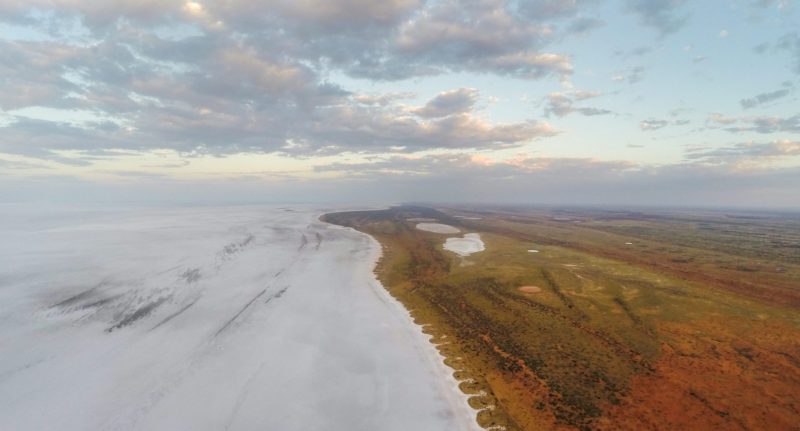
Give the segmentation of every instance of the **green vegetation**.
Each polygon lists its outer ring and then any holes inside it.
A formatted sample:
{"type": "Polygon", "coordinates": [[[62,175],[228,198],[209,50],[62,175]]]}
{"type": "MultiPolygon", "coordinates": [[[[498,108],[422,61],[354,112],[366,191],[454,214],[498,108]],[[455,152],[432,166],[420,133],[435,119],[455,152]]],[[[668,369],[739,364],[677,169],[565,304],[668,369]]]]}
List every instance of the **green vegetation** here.
{"type": "Polygon", "coordinates": [[[510,429],[541,429],[700,428],[757,429],[766,427],[761,410],[766,405],[776,412],[768,417],[769,429],[789,429],[799,419],[800,403],[796,398],[765,398],[763,394],[800,391],[800,315],[794,307],[798,291],[796,257],[787,251],[793,243],[775,251],[741,232],[775,232],[792,224],[785,219],[757,229],[749,219],[739,234],[748,251],[737,255],[724,247],[738,234],[712,217],[646,219],[618,218],[590,213],[555,214],[540,210],[468,211],[461,209],[439,211],[418,207],[398,207],[387,210],[328,214],[326,221],[359,229],[376,237],[385,248],[377,273],[386,288],[410,310],[416,322],[424,326],[455,371],[464,392],[475,395],[470,401],[482,426],[510,429]],[[409,218],[426,217],[481,234],[487,250],[464,258],[441,249],[446,235],[418,231],[409,218]],[[741,277],[733,262],[748,268],[766,268],[777,261],[782,270],[767,277],[741,277]],[[659,418],[670,408],[696,413],[669,424],[659,418]],[[482,217],[479,221],[453,217],[457,214],[482,217]],[[521,286],[536,286],[532,294],[521,290],[521,286]],[[700,229],[705,236],[695,237],[692,231],[700,229]]]}

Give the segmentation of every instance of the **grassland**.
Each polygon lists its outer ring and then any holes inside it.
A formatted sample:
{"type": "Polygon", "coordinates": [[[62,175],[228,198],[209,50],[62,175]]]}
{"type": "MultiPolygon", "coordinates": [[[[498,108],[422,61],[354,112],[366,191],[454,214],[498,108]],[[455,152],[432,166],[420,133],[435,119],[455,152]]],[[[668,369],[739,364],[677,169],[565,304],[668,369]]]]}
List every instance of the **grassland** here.
{"type": "Polygon", "coordinates": [[[326,221],[355,228],[374,236],[385,249],[376,271],[384,286],[409,309],[447,359],[477,412],[478,423],[489,429],[528,430],[555,429],[751,429],[792,430],[800,421],[800,221],[791,217],[686,213],[646,214],[625,212],[501,209],[396,207],[386,210],[327,214],[326,221]],[[413,218],[431,218],[481,235],[487,250],[464,258],[442,249],[446,235],[415,230],[413,218]]]}

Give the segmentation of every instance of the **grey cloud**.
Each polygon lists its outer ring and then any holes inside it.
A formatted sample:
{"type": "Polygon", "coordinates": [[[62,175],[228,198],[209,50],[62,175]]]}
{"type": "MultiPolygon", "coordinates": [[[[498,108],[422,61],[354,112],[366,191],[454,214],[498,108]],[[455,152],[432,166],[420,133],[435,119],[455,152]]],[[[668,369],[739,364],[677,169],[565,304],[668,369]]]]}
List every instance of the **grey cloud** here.
{"type": "Polygon", "coordinates": [[[765,8],[774,7],[781,10],[786,9],[791,5],[790,0],[754,0],[752,3],[753,6],[765,8]]]}
{"type": "Polygon", "coordinates": [[[494,181],[499,180],[512,181],[536,173],[556,176],[561,173],[583,171],[584,173],[601,171],[610,172],[622,172],[637,167],[633,163],[621,161],[599,161],[581,158],[546,158],[523,156],[497,162],[479,156],[460,153],[421,156],[423,157],[395,156],[366,163],[334,163],[317,167],[316,171],[357,172],[362,176],[369,177],[376,175],[387,174],[412,177],[423,176],[433,177],[444,176],[451,177],[473,175],[482,180],[494,181]]]}
{"type": "Polygon", "coordinates": [[[800,74],[800,35],[796,30],[782,35],[774,44],[769,42],[763,42],[753,47],[753,51],[758,54],[764,54],[769,51],[770,53],[783,52],[787,53],[792,63],[791,68],[795,73],[800,74]]]}
{"type": "MultiPolygon", "coordinates": [[[[368,0],[341,0],[337,1],[323,0],[277,0],[273,5],[286,16],[298,19],[305,23],[311,22],[329,29],[341,29],[345,27],[361,27],[377,25],[388,25],[395,24],[408,15],[423,3],[419,0],[389,0],[377,2],[368,0]]],[[[244,2],[236,2],[240,7],[244,2]]]]}
{"type": "Polygon", "coordinates": [[[669,121],[657,119],[651,119],[644,120],[639,123],[641,131],[652,131],[660,129],[666,127],[671,123],[669,121]]]}
{"type": "Polygon", "coordinates": [[[753,47],[753,51],[757,54],[763,54],[770,48],[770,44],[767,42],[763,42],[753,47]]]}
{"type": "Polygon", "coordinates": [[[696,160],[708,163],[731,163],[771,161],[780,158],[800,156],[800,141],[781,140],[770,142],[754,142],[740,143],[727,146],[710,149],[701,149],[687,152],[686,158],[690,160],[696,160]]]}
{"type": "Polygon", "coordinates": [[[727,126],[725,130],[735,133],[749,131],[765,134],[781,132],[800,133],[800,114],[795,115],[788,117],[766,116],[755,116],[727,117],[717,113],[709,115],[707,123],[713,126],[727,126]]]}
{"type": "MultiPolygon", "coordinates": [[[[533,79],[554,75],[562,78],[573,72],[568,56],[547,52],[544,48],[554,37],[550,26],[516,12],[516,2],[509,0],[474,0],[459,2],[452,0],[422,3],[398,0],[387,3],[395,4],[385,13],[358,18],[357,6],[343,7],[346,3],[367,3],[378,5],[384,2],[362,2],[354,0],[340,0],[331,2],[311,1],[318,10],[312,16],[322,15],[317,20],[299,19],[294,15],[285,13],[276,17],[256,19],[265,15],[256,10],[249,16],[241,17],[242,10],[248,10],[245,2],[237,2],[227,12],[233,22],[245,22],[252,31],[251,38],[271,43],[276,39],[263,31],[266,25],[284,30],[285,50],[300,58],[340,69],[353,76],[381,80],[393,80],[462,70],[495,73],[533,79]]],[[[383,7],[362,7],[366,10],[383,7]]]]}
{"type": "Polygon", "coordinates": [[[745,119],[744,121],[751,125],[748,127],[730,129],[731,131],[752,130],[761,133],[787,132],[800,133],[800,114],[785,118],[779,117],[767,117],[765,116],[745,119]]]}
{"type": "Polygon", "coordinates": [[[525,155],[493,163],[482,157],[470,154],[440,154],[421,157],[398,156],[373,160],[372,164],[336,164],[321,166],[316,170],[336,174],[321,180],[299,179],[261,173],[193,181],[164,178],[108,183],[89,182],[67,177],[41,177],[11,178],[0,183],[0,194],[7,200],[24,200],[39,199],[49,202],[79,198],[108,202],[230,202],[287,202],[310,201],[391,203],[406,201],[538,204],[601,205],[674,205],[800,208],[800,169],[759,166],[742,169],[738,165],[690,162],[654,167],[621,161],[599,161],[590,159],[542,158],[525,155]]]}
{"type": "Polygon", "coordinates": [[[127,138],[125,131],[119,130],[110,131],[80,127],[72,124],[25,118],[16,118],[14,122],[0,129],[0,153],[20,155],[72,165],[86,166],[89,161],[62,156],[60,152],[69,151],[88,152],[102,150],[108,148],[125,148],[133,150],[143,150],[148,148],[148,142],[127,138]]]}
{"type": "Polygon", "coordinates": [[[707,119],[707,123],[718,125],[727,125],[737,123],[738,119],[734,117],[730,117],[719,113],[711,113],[707,119]]]}
{"type": "Polygon", "coordinates": [[[590,32],[590,31],[603,26],[606,23],[596,18],[581,17],[574,20],[567,28],[567,33],[578,34],[584,34],[590,32]]]}
{"type": "Polygon", "coordinates": [[[759,94],[751,98],[741,99],[740,102],[741,106],[745,109],[749,109],[758,106],[762,104],[771,102],[785,97],[791,93],[791,89],[786,88],[778,90],[759,94]]]}
{"type": "Polygon", "coordinates": [[[106,148],[115,148],[143,151],[161,148],[170,148],[185,154],[199,153],[228,154],[239,152],[280,152],[293,155],[328,154],[351,151],[365,152],[406,151],[417,151],[435,148],[494,148],[518,145],[534,139],[555,135],[556,131],[546,123],[532,121],[510,124],[493,124],[474,117],[464,109],[472,106],[451,107],[446,116],[417,120],[395,105],[365,105],[345,101],[339,104],[318,107],[306,113],[283,107],[277,109],[222,102],[207,107],[178,104],[151,107],[130,117],[135,127],[122,127],[100,122],[73,125],[21,118],[1,129],[0,151],[53,160],[59,158],[57,151],[76,151],[83,152],[106,148]]]}
{"type": "Polygon", "coordinates": [[[587,107],[582,107],[580,108],[576,108],[576,112],[578,112],[586,116],[595,116],[613,114],[613,111],[607,110],[607,109],[587,107]]]}
{"type": "Polygon", "coordinates": [[[675,108],[668,112],[671,117],[677,117],[680,115],[692,112],[693,110],[689,108],[677,107],[679,108],[675,108]]]}
{"type": "Polygon", "coordinates": [[[602,93],[597,91],[580,90],[576,90],[572,92],[573,95],[575,100],[584,100],[597,97],[602,96],[602,93]]]}
{"type": "Polygon", "coordinates": [[[390,0],[384,1],[344,0],[258,1],[232,0],[224,2],[145,1],[123,0],[115,3],[62,0],[32,0],[28,4],[14,2],[14,15],[24,15],[34,8],[55,12],[55,17],[65,17],[64,27],[69,27],[72,18],[78,18],[93,32],[104,37],[118,33],[130,23],[143,30],[179,24],[197,25],[206,33],[235,34],[240,41],[263,48],[269,46],[277,52],[310,62],[319,67],[334,66],[352,75],[377,79],[398,79],[455,70],[483,71],[532,78],[554,75],[563,76],[572,72],[567,56],[545,52],[542,47],[555,38],[552,27],[542,22],[547,18],[573,14],[587,2],[539,2],[534,11],[548,11],[546,16],[534,16],[530,13],[518,13],[516,2],[509,0],[474,0],[459,3],[451,0],[426,3],[419,0],[390,0]]]}
{"type": "Polygon", "coordinates": [[[560,93],[552,93],[547,96],[547,101],[548,103],[545,109],[545,114],[552,114],[561,117],[573,112],[573,101],[567,96],[560,93]]]}
{"type": "Polygon", "coordinates": [[[559,93],[557,92],[551,93],[545,98],[546,102],[545,115],[554,115],[561,117],[574,113],[578,113],[587,116],[592,116],[614,114],[610,110],[593,107],[577,106],[575,103],[588,99],[600,96],[601,94],[597,92],[585,91],[578,90],[570,93],[559,93]]]}
{"type": "Polygon", "coordinates": [[[341,180],[349,187],[355,187],[360,196],[380,196],[397,200],[449,202],[485,202],[573,204],[698,205],[741,205],[800,207],[800,196],[795,192],[800,185],[800,168],[785,169],[760,167],[743,171],[733,165],[711,165],[698,161],[653,167],[622,161],[604,161],[576,158],[541,158],[524,155],[508,160],[493,162],[480,156],[460,154],[446,154],[421,157],[397,156],[368,163],[348,164],[339,163],[318,167],[320,171],[359,172],[357,179],[341,180]],[[463,190],[470,190],[470,196],[464,196],[463,190]]]}
{"type": "Polygon", "coordinates": [[[618,82],[626,82],[630,84],[634,84],[640,82],[644,77],[645,72],[644,67],[638,66],[625,71],[619,72],[613,76],[612,75],[612,80],[618,82]]]}
{"type": "Polygon", "coordinates": [[[616,50],[613,55],[624,58],[641,57],[652,52],[654,48],[647,46],[643,45],[627,50],[616,50]]]}
{"type": "Polygon", "coordinates": [[[545,52],[541,49],[551,37],[552,29],[534,21],[521,19],[512,9],[511,2],[496,0],[459,2],[447,0],[435,4],[416,18],[401,25],[395,43],[397,66],[401,68],[428,66],[429,70],[443,67],[453,70],[483,70],[525,78],[539,78],[551,75],[562,77],[572,74],[572,66],[568,56],[545,52]]]}
{"type": "Polygon", "coordinates": [[[780,38],[776,45],[776,48],[788,52],[794,62],[794,72],[800,74],[800,35],[795,32],[791,33],[788,33],[780,38]]]}
{"type": "MultiPolygon", "coordinates": [[[[669,120],[653,118],[650,118],[645,120],[640,121],[639,126],[642,131],[648,132],[658,130],[668,126],[683,126],[687,125],[691,123],[691,121],[686,119],[679,119],[669,120]]],[[[673,118],[679,113],[674,113],[673,118]]]]}
{"type": "Polygon", "coordinates": [[[378,112],[350,107],[331,108],[324,116],[317,117],[311,126],[298,133],[298,148],[286,148],[285,151],[289,153],[298,149],[303,152],[334,153],[345,151],[373,152],[402,151],[406,152],[437,148],[470,148],[479,149],[512,147],[532,140],[555,135],[557,131],[547,123],[532,121],[509,124],[490,124],[467,113],[453,114],[445,117],[429,119],[421,121],[413,117],[401,115],[397,112],[389,111],[378,112]]]}
{"type": "Polygon", "coordinates": [[[577,14],[586,7],[597,3],[597,0],[529,0],[520,4],[519,8],[522,13],[531,18],[537,20],[543,20],[555,18],[560,18],[571,17],[577,14]]]}
{"type": "Polygon", "coordinates": [[[627,0],[628,8],[633,12],[638,15],[642,24],[652,27],[658,30],[662,36],[675,32],[683,26],[688,18],[688,15],[682,12],[681,7],[687,2],[684,0],[627,0]]]}
{"type": "MultiPolygon", "coordinates": [[[[124,0],[111,4],[63,0],[35,0],[11,3],[7,0],[0,5],[8,14],[1,19],[24,19],[34,9],[53,13],[48,22],[30,22],[34,26],[52,25],[65,35],[78,19],[90,35],[39,42],[0,41],[0,107],[5,110],[35,106],[80,110],[93,118],[70,124],[20,118],[0,129],[1,151],[57,160],[61,151],[85,152],[106,149],[150,150],[164,147],[185,154],[228,154],[245,151],[290,153],[298,156],[337,151],[384,151],[402,147],[412,151],[436,148],[481,148],[513,146],[557,133],[549,124],[530,120],[512,124],[493,124],[473,116],[476,93],[463,89],[435,99],[412,115],[399,102],[403,95],[358,95],[324,79],[330,70],[377,79],[396,79],[455,70],[486,72],[532,79],[548,76],[567,77],[573,72],[569,57],[543,49],[554,38],[549,23],[516,10],[516,3],[503,0],[425,3],[415,0],[372,2],[359,0],[271,2],[268,8],[262,3],[236,0],[226,2],[146,1],[124,0]],[[165,28],[177,28],[174,35],[165,35],[165,28]]],[[[551,9],[552,17],[571,19],[578,15],[578,4],[573,11],[551,9]]],[[[580,108],[584,115],[598,115],[601,109],[580,108]]],[[[565,5],[551,2],[539,6],[559,8],[565,5]]]]}
{"type": "Polygon", "coordinates": [[[378,94],[374,95],[364,94],[354,96],[354,100],[358,103],[364,105],[368,105],[387,106],[399,100],[415,97],[412,93],[389,93],[387,94],[378,94]]]}
{"type": "Polygon", "coordinates": [[[478,94],[477,90],[472,88],[461,88],[440,93],[428,102],[425,106],[411,110],[413,113],[422,117],[433,118],[447,116],[453,114],[459,114],[469,112],[472,110],[477,100],[478,94]]]}
{"type": "Polygon", "coordinates": [[[56,106],[63,105],[69,92],[79,90],[76,85],[64,78],[64,74],[72,67],[77,66],[84,55],[83,49],[56,42],[14,42],[0,40],[0,74],[3,78],[0,82],[0,108],[8,110],[30,106],[56,106]]]}
{"type": "Polygon", "coordinates": [[[179,14],[183,2],[178,0],[118,0],[114,2],[86,2],[66,0],[5,0],[0,3],[0,20],[5,20],[13,22],[31,22],[35,20],[29,16],[32,9],[52,12],[62,17],[77,18],[83,21],[89,29],[96,31],[107,31],[122,17],[139,25],[153,25],[168,22],[175,16],[179,14]]]}
{"type": "Polygon", "coordinates": [[[553,22],[561,20],[567,20],[565,30],[567,34],[583,34],[603,25],[603,21],[591,17],[591,12],[588,16],[584,15],[589,8],[601,2],[597,0],[529,0],[520,3],[518,9],[522,15],[535,22],[553,22]]]}
{"type": "Polygon", "coordinates": [[[44,165],[40,163],[33,163],[29,162],[12,160],[4,159],[0,158],[0,171],[5,170],[18,170],[43,169],[52,169],[48,166],[44,165]]]}

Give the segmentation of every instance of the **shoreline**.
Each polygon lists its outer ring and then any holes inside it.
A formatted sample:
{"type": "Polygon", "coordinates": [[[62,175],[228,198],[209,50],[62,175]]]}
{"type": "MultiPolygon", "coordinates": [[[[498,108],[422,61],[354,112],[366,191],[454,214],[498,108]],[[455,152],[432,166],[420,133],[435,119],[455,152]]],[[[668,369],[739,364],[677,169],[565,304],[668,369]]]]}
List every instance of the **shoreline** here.
{"type": "Polygon", "coordinates": [[[435,336],[425,333],[425,326],[417,324],[409,311],[400,301],[393,297],[378,279],[375,271],[383,253],[383,247],[375,238],[370,235],[358,232],[368,236],[372,245],[371,253],[373,282],[372,286],[376,292],[394,306],[404,316],[410,331],[417,340],[417,345],[427,362],[433,367],[435,372],[441,377],[437,383],[455,414],[461,413],[465,421],[458,420],[459,424],[465,430],[482,430],[477,421],[477,415],[478,411],[473,409],[469,404],[470,395],[463,392],[459,386],[461,382],[455,378],[454,374],[457,370],[449,366],[444,362],[447,358],[435,347],[439,344],[434,342],[435,336]]]}
{"type": "Polygon", "coordinates": [[[477,416],[480,411],[470,406],[469,399],[476,395],[467,393],[461,390],[460,385],[463,381],[456,379],[455,374],[460,371],[446,364],[447,357],[436,347],[441,343],[435,342],[436,336],[426,332],[426,325],[421,325],[416,323],[411,313],[402,302],[393,296],[379,280],[376,271],[378,265],[383,255],[383,245],[371,235],[360,231],[354,228],[342,226],[325,221],[324,217],[329,213],[321,213],[318,219],[321,222],[337,228],[350,230],[368,238],[370,246],[371,288],[382,300],[396,309],[398,317],[402,317],[407,325],[408,333],[414,340],[415,348],[426,363],[432,374],[437,377],[435,385],[450,407],[452,413],[458,417],[457,422],[461,430],[481,431],[486,430],[477,422],[477,416]]]}

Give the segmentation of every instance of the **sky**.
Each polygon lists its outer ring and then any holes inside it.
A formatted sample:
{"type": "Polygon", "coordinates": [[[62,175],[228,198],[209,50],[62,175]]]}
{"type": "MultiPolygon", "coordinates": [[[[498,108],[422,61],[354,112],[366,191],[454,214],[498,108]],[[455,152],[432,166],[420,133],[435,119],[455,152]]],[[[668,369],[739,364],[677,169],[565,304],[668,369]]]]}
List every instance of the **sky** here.
{"type": "Polygon", "coordinates": [[[0,0],[0,201],[265,202],[431,202],[800,208],[800,2],[785,0],[692,1],[684,0],[473,0],[269,0],[186,1],[182,0],[0,0]]]}

